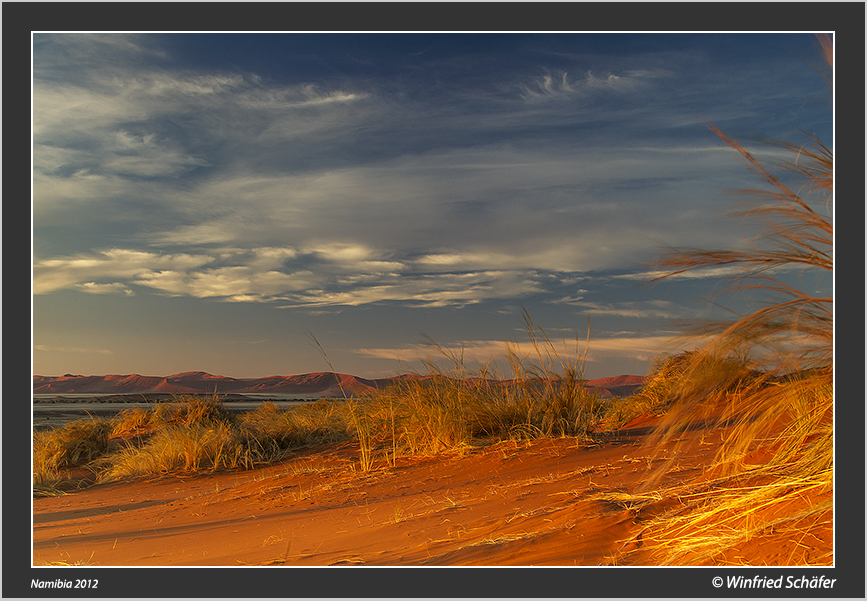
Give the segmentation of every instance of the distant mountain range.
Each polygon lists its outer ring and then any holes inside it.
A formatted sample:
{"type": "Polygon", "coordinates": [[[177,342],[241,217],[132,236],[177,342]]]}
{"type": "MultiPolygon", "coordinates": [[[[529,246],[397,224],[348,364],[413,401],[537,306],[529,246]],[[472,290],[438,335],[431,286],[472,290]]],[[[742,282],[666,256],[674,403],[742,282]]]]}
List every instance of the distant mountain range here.
{"type": "MultiPolygon", "coordinates": [[[[89,376],[68,374],[54,377],[33,375],[33,394],[126,394],[149,393],[184,394],[288,394],[338,398],[344,395],[355,395],[385,387],[400,380],[409,378],[420,379],[426,376],[408,375],[377,379],[368,379],[350,375],[325,372],[288,376],[273,376],[261,378],[233,378],[196,371],[176,374],[169,376],[115,375],[89,376]]],[[[625,396],[635,391],[644,381],[644,376],[623,375],[586,381],[586,386],[598,391],[602,397],[625,396]]]]}

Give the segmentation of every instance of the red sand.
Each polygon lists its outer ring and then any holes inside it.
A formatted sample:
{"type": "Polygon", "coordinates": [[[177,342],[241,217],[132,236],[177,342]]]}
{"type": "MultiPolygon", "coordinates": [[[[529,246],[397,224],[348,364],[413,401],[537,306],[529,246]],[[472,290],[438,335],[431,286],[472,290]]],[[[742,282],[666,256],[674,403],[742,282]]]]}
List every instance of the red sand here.
{"type": "MultiPolygon", "coordinates": [[[[662,460],[676,452],[664,450],[657,460],[641,443],[642,430],[637,429],[602,444],[589,447],[572,438],[500,443],[468,452],[399,459],[394,467],[381,467],[366,473],[358,471],[358,448],[348,444],[301,450],[280,464],[252,470],[98,485],[62,496],[34,499],[33,564],[42,565],[58,562],[106,566],[135,565],[181,566],[202,565],[609,565],[622,559],[622,552],[640,547],[644,520],[671,500],[637,512],[597,498],[602,492],[633,491],[662,460]]],[[[794,545],[811,546],[816,557],[832,548],[830,528],[796,542],[770,537],[753,539],[734,549],[732,557],[747,557],[752,564],[775,563],[791,556],[794,545]]],[[[707,432],[703,443],[677,453],[677,482],[698,478],[718,448],[707,432]]],[[[630,561],[640,563],[643,558],[636,552],[630,561]]]]}

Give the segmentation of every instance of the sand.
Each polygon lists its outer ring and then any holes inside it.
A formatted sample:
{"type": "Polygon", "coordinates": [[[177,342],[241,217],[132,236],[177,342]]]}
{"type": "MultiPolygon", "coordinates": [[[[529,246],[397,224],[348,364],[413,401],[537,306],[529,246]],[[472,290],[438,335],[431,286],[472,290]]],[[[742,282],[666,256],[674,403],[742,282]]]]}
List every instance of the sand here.
{"type": "MultiPolygon", "coordinates": [[[[570,438],[511,441],[429,457],[398,458],[394,466],[381,465],[369,472],[359,471],[358,446],[347,443],[300,450],[279,464],[249,470],[96,485],[58,497],[36,498],[33,502],[33,565],[82,564],[97,566],[300,566],[368,565],[411,566],[584,566],[653,563],[641,550],[645,522],[676,501],[670,499],[636,508],[610,501],[611,492],[633,492],[664,460],[675,459],[678,467],[661,482],[699,480],[718,447],[719,433],[695,433],[685,448],[652,450],[643,444],[647,430],[640,420],[601,443],[589,444],[570,438]]],[[[814,558],[828,555],[834,535],[827,526],[798,539],[772,533],[748,541],[729,551],[722,560],[744,558],[754,565],[784,565],[796,550],[814,558]]],[[[804,504],[818,502],[805,497],[804,504]]]]}

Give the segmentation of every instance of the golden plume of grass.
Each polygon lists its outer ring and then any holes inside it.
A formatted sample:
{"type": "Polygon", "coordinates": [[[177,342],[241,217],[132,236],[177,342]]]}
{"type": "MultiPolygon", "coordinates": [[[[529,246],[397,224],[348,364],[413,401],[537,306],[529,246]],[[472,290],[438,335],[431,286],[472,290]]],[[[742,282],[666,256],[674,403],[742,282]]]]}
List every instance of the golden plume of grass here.
{"type": "Polygon", "coordinates": [[[42,487],[53,488],[61,478],[61,471],[71,468],[86,466],[106,454],[110,448],[109,438],[112,428],[110,421],[91,417],[66,424],[62,427],[34,433],[32,444],[32,470],[34,487],[42,487]]]}
{"type": "MultiPolygon", "coordinates": [[[[733,480],[723,479],[698,491],[682,491],[679,497],[685,508],[646,523],[643,533],[643,562],[655,565],[698,565],[719,562],[726,552],[754,538],[771,535],[790,535],[796,532],[805,533],[805,522],[812,529],[832,522],[833,500],[829,498],[831,475],[825,471],[800,476],[785,471],[775,473],[769,469],[761,469],[766,478],[763,482],[753,473],[749,479],[733,480]],[[805,497],[815,499],[814,503],[804,504],[805,497]]],[[[831,565],[832,557],[827,554],[810,556],[811,548],[797,544],[784,561],[786,565],[831,565]]]]}
{"type": "MultiPolygon", "coordinates": [[[[779,511],[794,499],[833,490],[833,298],[806,293],[782,282],[777,276],[781,269],[833,271],[833,153],[814,136],[808,135],[805,145],[777,141],[774,146],[792,156],[788,163],[775,166],[774,173],[737,142],[709,124],[710,129],[740,155],[749,170],[765,181],[766,189],[737,191],[751,198],[735,215],[758,224],[762,233],[744,250],[707,250],[679,248],[663,256],[657,265],[667,272],[658,279],[669,278],[690,270],[726,266],[740,268],[729,289],[738,291],[749,290],[769,293],[769,299],[749,313],[733,320],[698,324],[694,331],[710,339],[687,356],[678,368],[676,381],[668,382],[669,409],[650,445],[674,441],[684,429],[694,426],[719,428],[724,434],[714,469],[724,475],[726,485],[714,486],[694,503],[658,520],[645,540],[656,540],[659,561],[686,563],[718,555],[720,551],[764,528],[799,518],[779,511]],[[758,466],[750,461],[750,453],[764,457],[758,466]]],[[[830,37],[818,37],[828,67],[833,64],[830,37]]],[[[830,519],[830,503],[824,502],[812,510],[830,519]]],[[[648,486],[659,478],[648,478],[648,486]]]]}
{"type": "MultiPolygon", "coordinates": [[[[748,150],[712,126],[708,127],[745,159],[749,169],[768,185],[768,189],[737,191],[751,196],[750,202],[736,213],[739,218],[757,221],[762,228],[752,247],[742,250],[708,250],[681,248],[663,255],[656,264],[667,273],[652,281],[673,277],[687,271],[711,267],[736,266],[741,270],[729,287],[732,291],[755,290],[770,293],[769,300],[752,311],[731,321],[702,322],[692,331],[710,339],[694,353],[681,379],[684,383],[673,413],[676,419],[697,415],[697,393],[709,387],[698,386],[699,390],[685,390],[715,374],[730,382],[742,379],[743,374],[724,374],[707,366],[729,361],[742,362],[746,371],[761,370],[775,375],[812,371],[830,383],[833,363],[833,298],[808,294],[784,283],[772,274],[774,270],[795,268],[833,271],[833,222],[830,214],[833,190],[833,157],[831,151],[813,136],[805,147],[781,142],[775,144],[794,156],[790,163],[778,166],[794,175],[803,184],[796,190],[765,167],[748,150]]],[[[740,403],[747,412],[751,411],[751,403],[740,403]]]]}
{"type": "Polygon", "coordinates": [[[698,329],[704,335],[711,333],[716,350],[730,354],[762,346],[772,349],[765,366],[780,369],[827,366],[831,360],[833,344],[833,298],[808,294],[782,282],[772,274],[778,270],[807,269],[833,270],[833,224],[830,212],[831,196],[833,192],[833,158],[830,150],[814,137],[804,146],[778,141],[775,145],[795,156],[794,161],[784,167],[804,180],[801,189],[795,191],[761,164],[749,151],[713,126],[707,126],[745,159],[749,168],[771,186],[769,190],[740,190],[736,193],[752,196],[749,206],[733,213],[734,217],[757,222],[763,230],[747,250],[706,250],[680,247],[660,257],[656,266],[667,273],[651,281],[673,277],[688,271],[713,267],[736,266],[739,272],[726,290],[730,292],[753,290],[768,292],[775,300],[733,321],[703,322],[698,329]],[[788,348],[781,346],[781,335],[788,348]]]}
{"type": "Polygon", "coordinates": [[[485,439],[508,439],[553,436],[586,436],[599,421],[605,405],[598,396],[584,387],[583,354],[559,350],[542,328],[536,326],[524,310],[525,323],[534,355],[519,355],[515,346],[506,345],[506,359],[512,373],[503,374],[494,367],[492,360],[474,369],[467,366],[462,349],[452,350],[430,341],[440,357],[445,359],[445,365],[431,359],[426,361],[426,373],[399,379],[391,388],[373,393],[358,403],[355,410],[366,413],[365,423],[369,429],[365,441],[390,441],[392,458],[399,454],[429,454],[450,450],[459,450],[485,439]]]}
{"type": "Polygon", "coordinates": [[[112,421],[113,425],[111,435],[115,437],[123,437],[133,435],[137,435],[151,427],[154,420],[155,413],[147,409],[139,407],[125,409],[118,413],[112,421]]]}
{"type": "Polygon", "coordinates": [[[310,445],[343,440],[349,438],[346,409],[325,401],[307,404],[282,410],[272,403],[266,403],[256,410],[235,417],[226,409],[218,396],[202,397],[184,394],[173,404],[160,405],[146,415],[135,412],[118,414],[114,423],[114,435],[125,436],[143,423],[148,429],[146,434],[129,440],[124,448],[101,458],[95,466],[100,482],[132,477],[160,476],[175,472],[192,472],[230,468],[250,468],[256,465],[279,461],[291,450],[310,445]]]}

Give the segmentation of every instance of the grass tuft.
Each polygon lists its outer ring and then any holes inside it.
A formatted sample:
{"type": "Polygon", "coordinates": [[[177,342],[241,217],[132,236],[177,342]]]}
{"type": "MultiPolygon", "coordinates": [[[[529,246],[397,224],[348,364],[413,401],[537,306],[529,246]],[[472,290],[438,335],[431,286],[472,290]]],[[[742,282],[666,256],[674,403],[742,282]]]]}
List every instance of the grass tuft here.
{"type": "MultiPolygon", "coordinates": [[[[788,270],[827,272],[833,271],[833,154],[814,136],[808,134],[804,145],[776,141],[773,145],[791,156],[789,163],[766,167],[738,142],[709,126],[767,186],[762,189],[737,191],[750,197],[734,215],[758,225],[760,233],[744,250],[676,249],[661,258],[658,266],[667,272],[660,279],[697,269],[725,266],[740,268],[727,290],[765,292],[766,298],[749,313],[729,321],[698,324],[694,331],[709,341],[664,366],[670,373],[644,390],[668,398],[668,410],[651,445],[672,441],[686,428],[699,426],[723,430],[724,438],[712,470],[722,479],[702,493],[686,494],[687,508],[658,519],[646,537],[661,563],[694,563],[713,558],[757,532],[811,517],[831,521],[831,500],[819,502],[803,512],[791,513],[797,499],[821,497],[833,491],[833,298],[806,293],[780,281],[777,275],[788,270]]],[[[833,61],[829,36],[818,37],[829,72],[833,61]]]]}
{"type": "Polygon", "coordinates": [[[362,446],[362,461],[369,465],[374,446],[380,445],[391,457],[391,463],[399,455],[431,454],[464,449],[485,440],[518,439],[557,436],[588,436],[601,419],[605,404],[584,386],[583,359],[569,359],[559,352],[541,328],[537,328],[525,311],[525,322],[535,350],[535,357],[520,357],[510,346],[506,348],[506,358],[513,372],[504,375],[495,372],[490,362],[475,369],[468,368],[462,353],[448,350],[434,343],[434,347],[445,360],[445,367],[431,360],[426,361],[427,373],[402,378],[390,388],[372,393],[351,405],[354,431],[362,446]]]}
{"type": "Polygon", "coordinates": [[[112,428],[110,421],[96,418],[77,420],[59,428],[34,433],[33,438],[32,470],[34,486],[45,486],[51,488],[62,479],[61,472],[73,468],[86,466],[109,451],[110,447],[109,439],[112,428]]]}

